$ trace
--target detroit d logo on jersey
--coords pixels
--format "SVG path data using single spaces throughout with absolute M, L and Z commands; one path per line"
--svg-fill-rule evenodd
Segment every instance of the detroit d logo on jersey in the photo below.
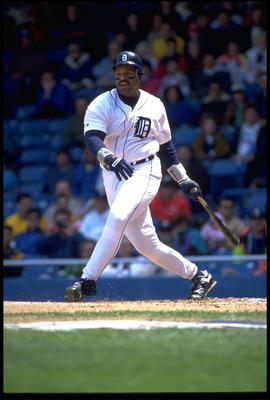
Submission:
M 135 130 L 135 132 L 133 136 L 142 139 L 147 137 L 150 131 L 151 127 L 151 121 L 149 118 L 138 116 L 134 126 Z

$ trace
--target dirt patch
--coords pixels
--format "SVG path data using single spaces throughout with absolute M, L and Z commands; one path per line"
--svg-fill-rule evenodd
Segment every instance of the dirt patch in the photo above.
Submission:
M 45 302 L 4 302 L 4 322 L 36 321 L 43 319 L 41 314 L 48 313 L 62 313 L 66 314 L 63 318 L 67 319 L 69 314 L 85 311 L 91 311 L 95 313 L 104 312 L 113 312 L 134 311 L 132 312 L 152 311 L 156 312 L 163 311 L 214 311 L 227 312 L 262 311 L 266 311 L 266 298 L 210 298 L 203 301 L 185 300 L 163 300 L 141 301 L 93 301 L 77 303 Z M 36 315 L 24 317 L 20 314 L 32 314 Z M 46 315 L 46 320 L 56 319 L 53 315 L 49 319 Z M 78 317 L 81 319 L 86 317 Z M 72 319 L 75 319 L 73 314 Z

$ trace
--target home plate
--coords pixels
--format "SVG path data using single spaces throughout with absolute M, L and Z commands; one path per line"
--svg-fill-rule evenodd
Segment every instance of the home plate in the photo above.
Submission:
M 97 329 L 104 328 L 128 330 L 132 329 L 137 330 L 143 329 L 146 330 L 164 328 L 175 328 L 179 329 L 196 328 L 266 328 L 266 323 L 262 321 L 230 321 L 186 322 L 162 321 L 134 320 L 81 320 L 79 321 L 49 321 L 25 323 L 9 323 L 4 325 L 5 328 L 12 329 L 27 329 L 47 331 L 72 331 L 76 329 Z

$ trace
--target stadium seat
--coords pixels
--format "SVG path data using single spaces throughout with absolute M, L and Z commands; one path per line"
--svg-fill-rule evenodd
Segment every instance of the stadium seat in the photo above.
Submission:
M 172 131 L 172 139 L 176 147 L 177 146 L 185 144 L 190 145 L 191 145 L 200 132 L 200 128 L 198 127 L 194 127 L 190 125 L 186 124 L 183 124 L 178 127 Z
M 256 207 L 258 207 L 265 211 L 266 209 L 266 204 L 267 200 L 266 189 L 262 188 L 244 188 L 240 189 L 236 188 L 237 189 L 226 189 L 222 191 L 221 196 L 228 196 L 235 200 L 235 201 L 238 206 L 238 215 L 242 218 L 247 218 L 250 210 Z
M 29 182 L 31 183 L 27 183 L 20 185 L 20 191 L 23 193 L 29 193 L 32 197 L 38 194 L 42 194 L 44 186 L 44 183 L 42 182 Z
M 54 152 L 50 149 L 46 149 L 34 148 L 32 149 L 26 149 L 22 151 L 20 159 L 20 163 L 21 165 L 28 164 L 50 164 L 54 162 L 55 156 Z
M 221 196 L 222 191 L 226 189 L 237 188 L 243 188 L 243 182 L 244 176 L 246 169 L 246 163 L 239 160 L 227 159 L 217 159 L 213 160 L 209 163 L 207 168 L 210 179 L 211 192 L 215 200 Z
M 22 120 L 28 119 L 31 116 L 35 109 L 35 106 L 33 105 L 22 105 L 24 106 L 19 106 L 16 111 L 16 116 L 15 114 L 16 119 L 21 121 Z
M 31 182 L 39 182 L 43 180 L 45 176 L 46 170 L 47 172 L 48 166 L 46 165 L 36 165 L 34 166 L 26 166 L 22 167 L 19 171 L 19 180 L 21 184 L 23 184 Z
M 18 137 L 28 134 L 28 135 L 32 134 L 38 136 L 39 136 L 43 133 L 44 133 L 48 132 L 48 128 L 49 120 L 43 119 L 39 120 L 27 120 L 21 121 L 18 125 Z

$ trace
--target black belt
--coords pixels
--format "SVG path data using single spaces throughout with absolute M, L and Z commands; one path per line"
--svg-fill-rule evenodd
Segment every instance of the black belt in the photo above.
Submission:
M 155 156 L 156 155 L 152 155 L 150 156 L 145 158 L 137 161 L 131 162 L 130 163 L 131 166 L 139 164 L 152 160 Z

